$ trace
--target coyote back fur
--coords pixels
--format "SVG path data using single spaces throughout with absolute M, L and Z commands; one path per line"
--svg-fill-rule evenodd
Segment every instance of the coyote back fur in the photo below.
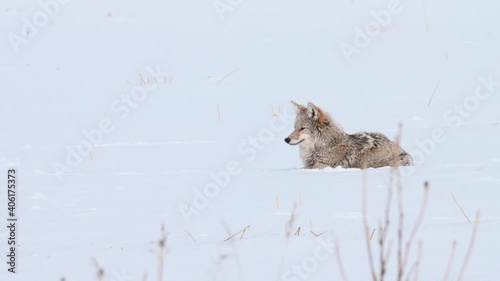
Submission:
M 291 101 L 296 110 L 297 115 L 294 126 L 294 130 L 284 141 L 291 145 L 299 145 L 300 149 L 300 155 L 305 168 L 317 168 L 321 169 L 326 167 L 361 168 L 391 166 L 406 166 L 413 165 L 413 158 L 408 154 L 396 143 L 390 140 L 384 134 L 373 132 L 362 132 L 354 134 L 348 134 L 343 131 L 328 114 L 313 104 L 309 102 L 306 107 Z

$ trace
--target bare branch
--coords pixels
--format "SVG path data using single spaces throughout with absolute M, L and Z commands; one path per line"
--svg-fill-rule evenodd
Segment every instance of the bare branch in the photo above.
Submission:
M 364 231 L 365 237 L 369 262 L 372 278 L 373 281 L 378 281 L 375 269 L 372 250 L 371 248 L 370 237 L 370 232 L 367 220 L 367 180 L 366 169 L 363 169 L 363 187 L 362 208 Z
M 404 270 L 408 261 L 411 248 L 414 239 L 423 220 L 424 215 L 428 200 L 429 187 L 429 183 L 425 181 L 424 186 L 424 197 L 422 201 L 419 213 L 416 221 L 410 234 L 406 243 L 405 253 L 402 266 Z
M 443 280 L 444 281 L 445 281 L 449 280 L 449 276 L 451 271 L 452 266 L 455 253 L 457 243 L 455 240 L 452 244 L 452 247 L 448 263 L 445 274 Z
M 461 281 L 463 277 L 471 255 L 473 248 L 479 223 L 480 219 L 480 214 L 481 213 L 477 212 L 472 233 L 467 252 L 462 265 L 457 281 Z
M 348 279 L 345 271 L 343 265 L 341 257 L 339 245 L 338 241 L 337 240 L 335 249 L 337 261 L 339 268 L 343 281 L 349 281 L 349 279 Z

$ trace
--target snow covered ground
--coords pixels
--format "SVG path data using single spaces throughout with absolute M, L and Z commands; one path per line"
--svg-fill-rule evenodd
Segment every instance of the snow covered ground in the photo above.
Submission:
M 408 268 L 417 260 L 418 242 L 423 241 L 419 280 L 443 280 L 454 240 L 457 246 L 448 280 L 458 280 L 478 210 L 481 216 L 474 246 L 462 280 L 500 280 L 500 203 L 500 81 L 500 4 L 496 0 L 466 1 L 384 0 L 368 1 L 247 1 L 243 0 L 175 1 L 150 1 L 2 0 L 0 4 L 0 140 L 1 193 L 0 200 L 0 280 L 98 280 L 93 258 L 105 271 L 103 280 L 129 281 L 157 280 L 158 256 L 162 224 L 167 234 L 163 280 L 342 280 L 334 248 L 338 245 L 347 277 L 351 280 L 371 280 L 362 220 L 362 171 L 351 169 L 302 170 L 297 147 L 287 146 L 283 140 L 292 130 L 294 117 L 288 101 L 313 102 L 331 114 L 347 132 L 378 131 L 395 138 L 399 122 L 404 125 L 402 145 L 415 159 L 417 166 L 401 169 L 405 218 L 404 233 L 407 238 L 418 215 L 424 192 L 423 181 L 430 181 L 428 206 L 411 252 Z M 371 232 L 383 220 L 390 168 L 367 170 L 367 217 Z M 7 171 L 11 166 L 18 169 L 16 274 L 8 273 Z M 387 280 L 395 280 L 397 264 L 397 203 L 394 197 L 389 237 L 393 244 Z M 296 216 L 288 239 L 285 230 L 295 203 Z M 249 225 L 243 236 L 223 241 Z M 377 233 L 372 242 L 378 269 Z M 454 196 L 472 222 L 468 222 L 450 193 Z M 300 226 L 300 236 L 293 235 Z

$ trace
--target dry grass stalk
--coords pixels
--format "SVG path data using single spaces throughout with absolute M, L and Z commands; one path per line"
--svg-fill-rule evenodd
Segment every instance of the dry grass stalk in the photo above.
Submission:
M 244 236 L 244 235 L 246 232 L 246 231 L 248 228 L 249 227 L 251 226 L 249 226 L 246 228 L 244 229 L 243 230 L 242 235 L 241 233 L 240 240 L 242 240 Z
M 289 239 L 291 235 L 292 230 L 294 227 L 295 222 L 296 218 L 295 212 L 296 210 L 296 204 L 294 204 L 293 207 L 292 212 L 288 221 L 285 226 L 285 247 L 284 247 L 282 256 L 278 272 L 277 280 L 281 280 L 281 272 L 283 272 L 284 262 L 285 259 L 288 246 Z
M 372 232 L 370 236 L 370 239 L 371 241 L 375 232 L 375 227 L 372 231 Z
M 427 106 L 429 107 L 434 96 L 439 86 L 442 81 L 442 79 L 440 79 L 435 87 L 435 88 L 432 94 Z
M 278 210 L 280 208 L 279 199 L 277 195 L 275 199 L 276 201 L 276 206 Z
M 97 270 L 97 277 L 98 281 L 103 281 L 104 279 L 105 272 L 104 270 L 99 264 L 96 259 L 92 259 L 92 261 Z
M 291 212 L 290 218 L 285 227 L 286 233 L 286 239 L 288 240 L 291 235 L 291 231 L 295 222 L 296 218 L 295 212 L 296 208 L 296 204 L 294 204 L 293 207 L 292 214 Z
M 272 117 L 277 117 L 280 113 L 280 104 L 278 107 L 276 112 L 276 109 L 272 104 L 271 108 L 272 106 Z
M 192 234 L 187 230 L 184 230 L 187 235 L 194 241 L 196 242 L 196 239 L 192 236 L 194 235 L 190 235 Z
M 92 161 L 93 160 L 93 156 L 92 152 L 88 153 L 90 154 L 90 160 Z
M 449 280 L 449 278 L 451 271 L 452 266 L 454 258 L 456 247 L 457 244 L 455 240 L 452 244 L 452 247 L 450 255 L 448 262 L 448 263 L 443 280 L 445 281 Z
M 300 235 L 301 227 L 299 226 L 294 234 L 295 236 L 299 236 Z
M 221 119 L 221 114 L 220 107 L 221 106 L 217 105 L 218 120 L 220 123 Z
M 158 281 L 163 281 L 163 276 L 164 262 L 166 250 L 166 240 L 167 236 L 164 225 L 162 225 L 161 229 L 162 235 L 159 241 L 158 242 L 159 252 L 158 259 L 159 257 L 158 266 Z
M 458 202 L 453 193 L 451 191 L 450 193 L 457 205 L 460 209 L 463 214 L 469 223 L 471 223 L 471 221 L 470 220 L 461 206 Z
M 245 231 L 247 230 L 245 229 L 247 229 L 252 225 L 249 225 L 247 226 L 236 233 L 232 235 L 223 241 L 225 242 L 233 238 L 239 234 Z
M 318 234 L 311 230 L 310 232 L 315 236 L 318 237 L 324 234 L 325 232 L 320 233 Z
M 310 226 L 310 234 L 311 232 L 314 236 L 318 237 L 324 234 L 326 232 L 324 232 L 317 234 L 319 233 L 314 232 L 313 227 L 312 220 L 313 219 L 309 218 Z
M 236 69 L 235 69 L 220 79 L 217 83 L 218 84 L 222 83 L 223 81 L 231 75 L 235 73 L 235 72 L 239 70 L 237 67 Z
M 477 211 L 475 220 L 474 225 L 469 243 L 469 244 L 466 255 L 462 264 L 462 265 L 457 281 L 461 281 L 462 280 L 471 255 L 476 237 L 477 230 L 479 225 L 480 217 L 480 213 L 478 212 Z
M 302 201 L 303 203 L 302 197 L 302 193 L 299 193 L 299 206 L 302 207 Z
M 235 261 L 238 272 L 239 278 L 239 280 L 243 280 L 243 273 L 241 263 L 239 256 L 238 249 L 234 240 L 232 240 L 228 242 L 231 247 L 233 250 L 233 257 Z M 227 224 L 226 223 L 222 221 L 222 223 L 228 235 L 230 235 L 231 231 Z M 238 232 L 231 237 L 224 241 L 227 241 L 233 237 L 237 235 L 246 229 L 250 227 L 250 225 L 249 225 L 241 231 Z M 221 260 L 225 258 L 221 256 Z

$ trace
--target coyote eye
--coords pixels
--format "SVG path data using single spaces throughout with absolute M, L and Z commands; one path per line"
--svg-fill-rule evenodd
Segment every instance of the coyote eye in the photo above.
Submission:
M 306 128 L 300 128 L 299 131 L 301 131 L 305 129 Z

